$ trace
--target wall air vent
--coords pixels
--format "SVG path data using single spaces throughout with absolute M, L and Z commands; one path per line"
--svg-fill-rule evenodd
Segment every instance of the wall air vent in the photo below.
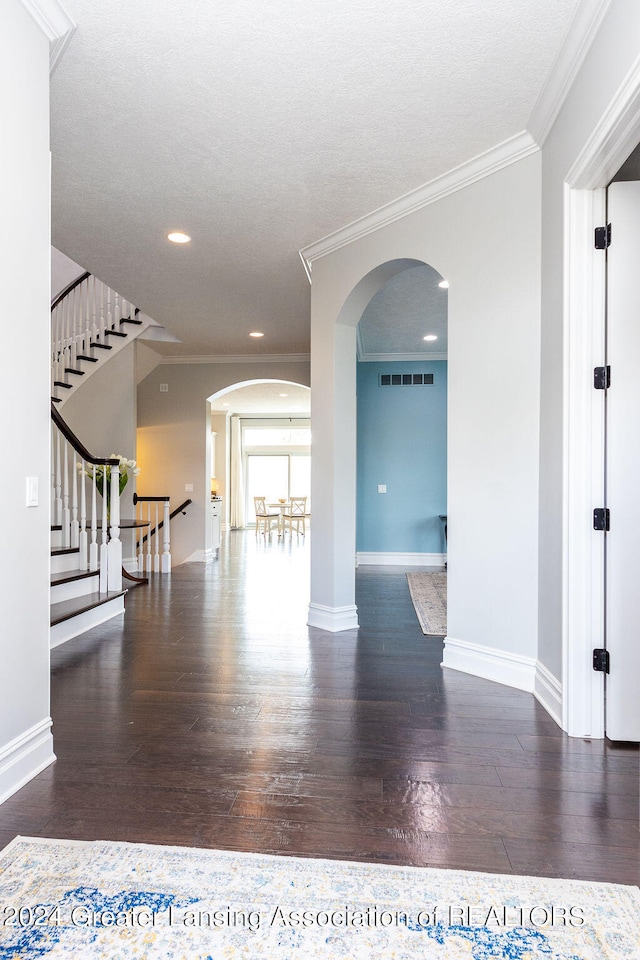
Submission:
M 379 386 L 395 386 L 432 385 L 434 382 L 434 375 L 430 373 L 415 373 L 411 374 L 379 374 Z

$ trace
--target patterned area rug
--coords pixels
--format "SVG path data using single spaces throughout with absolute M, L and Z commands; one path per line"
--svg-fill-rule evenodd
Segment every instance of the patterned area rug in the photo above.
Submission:
M 447 573 L 413 573 L 407 572 L 407 577 L 410 594 L 422 631 L 425 635 L 438 636 L 445 636 L 447 631 Z
M 0 958 L 117 958 L 229 960 L 315 960 L 360 960 L 430 958 L 437 960 L 624 960 L 639 957 L 640 890 L 630 886 L 250 854 L 122 843 L 16 838 L 0 855 Z

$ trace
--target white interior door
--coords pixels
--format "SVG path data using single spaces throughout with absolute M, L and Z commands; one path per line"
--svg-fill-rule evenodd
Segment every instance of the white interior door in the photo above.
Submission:
M 610 657 L 610 672 L 606 678 L 606 736 L 612 740 L 640 741 L 640 182 L 617 182 L 610 186 L 608 192 L 608 219 L 612 226 L 611 246 L 608 251 L 607 361 L 611 368 L 611 385 L 607 392 L 607 444 L 606 471 L 607 505 L 610 509 L 610 530 L 606 535 L 606 644 Z

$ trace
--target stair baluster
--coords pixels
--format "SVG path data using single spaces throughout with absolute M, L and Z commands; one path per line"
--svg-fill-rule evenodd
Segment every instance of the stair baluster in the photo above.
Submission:
M 155 517 L 154 540 L 154 561 L 153 566 L 154 572 L 160 572 L 160 557 L 158 547 L 159 543 L 158 526 L 159 522 L 158 503 L 157 501 L 155 504 Z
M 89 571 L 97 571 L 99 566 L 99 561 L 97 535 L 97 488 L 95 466 L 94 466 L 91 478 L 91 540 L 89 550 Z
M 161 560 L 161 573 L 171 573 L 170 536 L 170 505 L 167 498 L 164 502 L 163 531 L 163 552 Z
M 69 505 L 69 465 L 68 444 L 65 438 L 63 445 L 62 480 L 62 536 L 63 548 L 67 549 L 71 546 L 70 533 L 70 527 L 71 521 Z
M 107 506 L 108 498 L 106 492 L 106 478 L 103 482 L 101 530 L 101 538 L 99 558 L 100 582 L 100 592 L 108 592 L 108 515 Z M 94 474 L 96 469 L 94 466 Z
M 88 538 L 86 526 L 87 517 L 86 498 L 86 476 L 85 474 L 86 466 L 84 458 L 80 461 L 80 515 L 78 545 L 80 553 L 79 560 L 79 569 L 87 569 L 89 564 L 88 551 Z
M 71 474 L 71 485 L 72 489 L 70 525 L 70 547 L 75 549 L 79 548 L 79 534 L 78 505 L 78 474 L 77 469 L 72 469 Z M 72 463 L 75 467 L 75 459 L 72 455 Z
M 58 526 L 62 525 L 62 506 L 61 485 L 62 481 L 61 458 L 61 435 L 57 431 L 55 439 L 56 454 L 55 455 L 55 493 L 54 497 L 55 501 L 54 524 Z

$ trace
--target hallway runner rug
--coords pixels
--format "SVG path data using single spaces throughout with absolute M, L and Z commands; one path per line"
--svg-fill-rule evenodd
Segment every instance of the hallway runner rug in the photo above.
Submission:
M 636 887 L 569 880 L 494 875 L 457 871 L 101 841 L 91 842 L 17 837 L 0 854 L 0 958 L 117 958 L 229 960 L 291 960 L 359 960 L 431 958 L 438 960 L 578 960 L 637 960 L 639 953 L 638 924 L 640 893 Z
M 445 636 L 447 629 L 447 573 L 408 572 L 406 575 L 410 594 L 423 634 L 431 636 Z

